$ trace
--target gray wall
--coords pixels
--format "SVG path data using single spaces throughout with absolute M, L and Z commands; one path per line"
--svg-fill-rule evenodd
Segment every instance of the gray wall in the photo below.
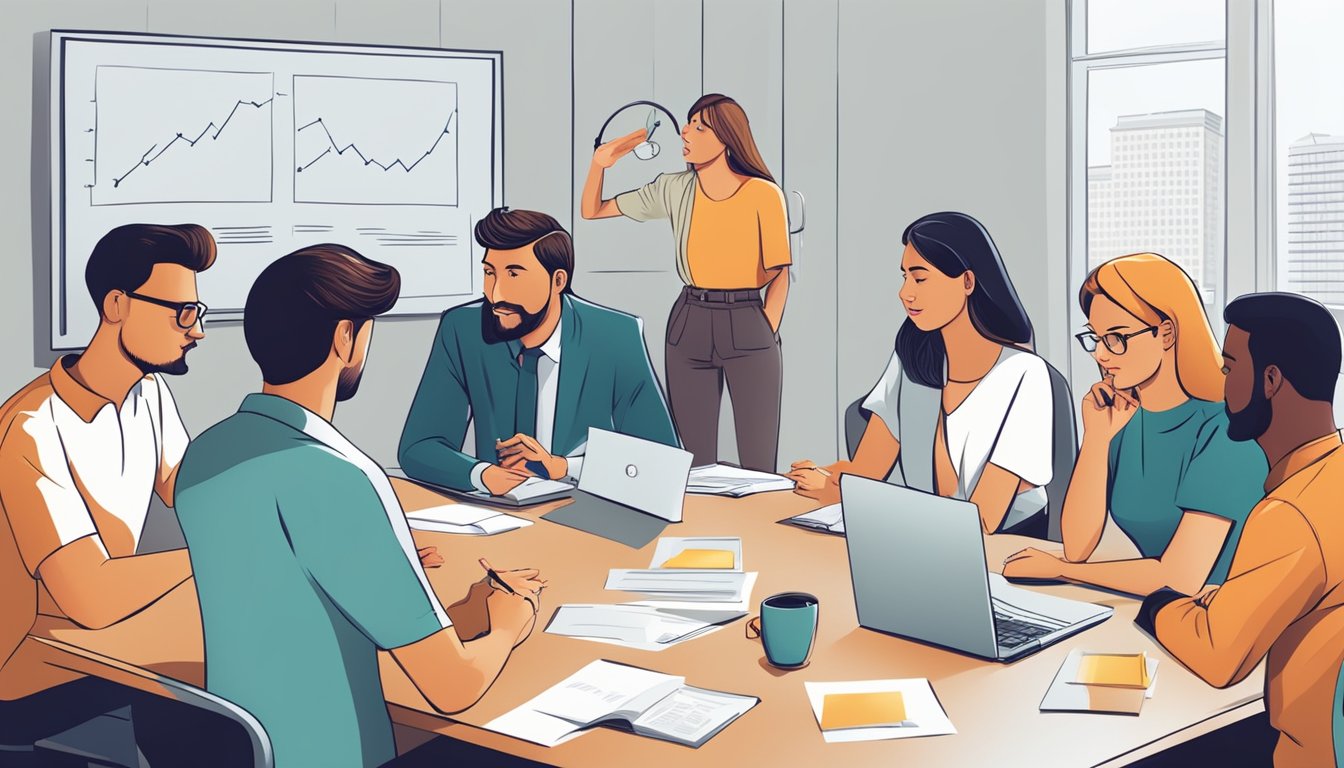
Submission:
M 897 239 L 903 224 L 928 211 L 952 207 L 978 216 L 998 241 L 1048 357 L 1062 356 L 1065 321 L 1063 238 L 1063 4 L 1044 0 L 891 2 L 855 0 L 443 0 L 22 0 L 6 3 L 6 22 L 0 30 L 0 99 L 9 104 L 32 104 L 32 34 L 51 27 L 497 49 L 504 51 L 506 204 L 549 211 L 573 228 L 578 252 L 576 289 L 588 298 L 643 315 L 651 354 L 660 373 L 666 314 L 678 289 L 669 227 L 621 220 L 586 222 L 578 217 L 578 196 L 590 161 L 593 136 L 610 111 L 630 100 L 652 98 L 670 108 L 679 120 L 700 92 L 722 90 L 743 103 L 768 164 L 786 189 L 800 189 L 807 197 L 807 225 L 783 329 L 786 369 L 781 464 L 805 456 L 825 461 L 835 458 L 840 444 L 837 414 L 874 381 L 889 353 L 899 317 Z M 434 319 L 389 319 L 378 323 L 371 362 L 359 397 L 338 409 L 337 426 L 380 461 L 393 463 L 400 427 L 434 331 Z M 0 282 L 0 319 L 5 325 L 0 392 L 11 392 L 40 372 L 33 348 L 34 286 L 46 287 L 45 273 L 33 273 L 30 169 L 18 166 L 0 179 L 0 224 L 7 233 L 6 279 Z M 234 410 L 242 396 L 260 385 L 237 324 L 214 324 L 174 390 L 190 431 L 197 433 Z M 625 160 L 608 174 L 608 196 L 682 166 L 676 136 L 666 123 L 660 130 L 664 153 L 652 162 Z M 0 143 L 30 146 L 31 120 L 24 109 L 0 125 Z M 630 109 L 608 131 L 616 135 L 643 126 L 644 111 Z

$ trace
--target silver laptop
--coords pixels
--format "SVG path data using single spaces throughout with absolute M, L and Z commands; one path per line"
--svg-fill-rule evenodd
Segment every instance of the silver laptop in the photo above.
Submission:
M 672 522 L 681 522 L 684 498 L 693 455 L 682 449 L 610 431 L 590 428 L 579 484 L 579 490 Z
M 842 508 L 857 614 L 861 626 L 941 646 L 988 659 L 1010 662 L 1108 619 L 1113 608 L 1042 594 L 1010 585 L 1001 575 L 988 572 L 979 512 L 974 504 L 883 482 L 845 474 L 841 481 Z

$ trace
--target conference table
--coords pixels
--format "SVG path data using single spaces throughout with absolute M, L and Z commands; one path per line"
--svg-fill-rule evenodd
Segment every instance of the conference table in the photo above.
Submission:
M 1030 587 L 1115 608 L 1107 621 L 1014 663 L 995 663 L 857 626 L 844 538 L 778 523 L 818 505 L 786 491 L 735 499 L 688 495 L 682 523 L 667 525 L 665 536 L 741 536 L 745 570 L 759 572 L 751 604 L 781 591 L 809 591 L 819 599 L 819 624 L 810 661 L 804 668 L 786 671 L 768 665 L 760 640 L 747 639 L 742 618 L 719 630 L 655 653 L 544 633 L 543 628 L 559 604 L 630 602 L 642 596 L 604 590 L 608 568 L 648 568 L 655 543 L 636 549 L 539 518 L 566 501 L 512 512 L 535 521 L 532 526 L 489 537 L 414 531 L 418 546 L 436 545 L 446 562 L 426 573 L 444 604 L 455 602 L 482 573 L 477 559 L 484 556 L 497 568 L 537 567 L 549 581 L 535 631 L 513 654 L 499 678 L 475 706 L 449 717 L 433 710 L 387 653 L 379 653 L 385 695 L 393 722 L 558 766 L 814 765 L 819 766 L 951 765 L 1121 766 L 1263 711 L 1263 665 L 1240 684 L 1219 690 L 1200 681 L 1132 623 L 1140 602 L 1131 597 L 1072 585 Z M 481 727 L 597 659 L 607 659 L 685 677 L 688 685 L 760 697 L 759 704 L 698 749 L 598 727 L 574 740 L 550 749 L 485 730 Z M 31 634 L 51 663 L 115 679 L 130 669 L 201 685 L 204 677 L 203 644 L 194 584 L 189 580 L 137 615 L 109 628 L 88 631 L 56 616 L 39 616 Z M 952 735 L 855 743 L 826 743 L 810 707 L 803 682 L 885 679 L 927 677 L 957 732 Z M 1072 649 L 1117 653 L 1145 652 L 1160 659 L 1154 694 L 1138 716 L 1039 712 L 1039 703 L 1068 652 Z M 985 538 L 989 569 L 999 571 L 1004 557 L 1025 546 L 1059 547 L 1033 539 L 995 534 Z M 399 479 L 393 482 L 406 510 L 452 502 L 429 489 Z M 1134 556 L 1129 541 L 1110 528 L 1100 550 L 1107 558 Z M 891 589 L 920 589 L 920 584 L 892 584 Z

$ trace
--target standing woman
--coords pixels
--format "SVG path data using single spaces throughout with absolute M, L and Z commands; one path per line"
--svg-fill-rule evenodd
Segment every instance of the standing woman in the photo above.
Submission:
M 695 465 L 716 464 L 720 405 L 725 379 L 733 408 L 740 465 L 750 469 L 776 471 L 782 383 L 782 356 L 778 333 L 787 298 L 791 260 L 785 200 L 757 149 L 745 112 L 733 99 L 720 94 L 707 94 L 693 104 L 681 133 L 688 170 L 661 175 L 642 187 L 604 200 L 602 194 L 604 171 L 646 138 L 642 130 L 596 148 L 583 193 L 582 214 L 586 220 L 624 216 L 640 221 L 669 219 L 675 237 L 678 273 L 685 285 L 669 316 L 666 338 L 666 373 L 673 417 L 685 447 L 693 452 Z

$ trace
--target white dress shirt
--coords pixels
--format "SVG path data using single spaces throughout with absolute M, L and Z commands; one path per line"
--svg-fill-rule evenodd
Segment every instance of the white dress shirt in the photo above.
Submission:
M 550 337 L 540 346 L 541 355 L 537 360 L 537 374 L 536 434 L 532 435 L 546 452 L 551 452 L 553 436 L 561 357 L 562 320 L 557 325 Z M 483 481 L 483 473 L 490 466 L 490 462 L 480 461 L 472 468 L 471 480 L 473 485 L 478 491 L 489 492 Z M 581 470 L 582 456 L 569 456 L 568 460 L 570 477 L 577 478 Z

